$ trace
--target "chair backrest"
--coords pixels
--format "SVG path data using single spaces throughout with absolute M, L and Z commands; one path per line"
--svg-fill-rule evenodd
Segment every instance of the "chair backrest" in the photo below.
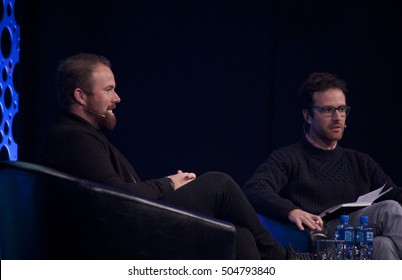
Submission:
M 97 183 L 87 181 L 53 169 L 27 162 L 0 162 L 0 259 L 235 259 L 236 230 L 233 224 L 203 216 L 198 214 L 133 196 Z

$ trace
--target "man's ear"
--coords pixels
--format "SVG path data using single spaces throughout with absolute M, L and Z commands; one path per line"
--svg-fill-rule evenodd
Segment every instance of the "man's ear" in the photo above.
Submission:
M 306 123 L 311 124 L 311 118 L 312 120 L 311 116 L 310 111 L 306 109 L 302 109 L 304 110 L 302 111 L 304 119 Z
M 74 98 L 77 103 L 81 105 L 86 105 L 86 96 L 84 92 L 81 88 L 76 88 L 74 91 Z

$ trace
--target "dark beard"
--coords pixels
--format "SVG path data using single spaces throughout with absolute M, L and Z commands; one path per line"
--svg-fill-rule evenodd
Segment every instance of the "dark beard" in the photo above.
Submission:
M 104 118 L 100 118 L 99 120 L 99 124 L 101 128 L 105 128 L 109 130 L 113 130 L 116 125 L 117 121 L 115 115 L 107 112 Z

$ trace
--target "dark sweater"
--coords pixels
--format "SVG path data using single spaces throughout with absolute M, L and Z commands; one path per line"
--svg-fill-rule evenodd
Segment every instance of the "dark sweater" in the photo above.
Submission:
M 127 160 L 107 139 L 102 133 L 91 124 L 83 119 L 73 114 L 66 113 L 55 120 L 46 137 L 42 150 L 42 159 L 41 163 L 48 166 L 75 176 L 110 186 L 115 187 L 141 197 L 156 200 L 164 199 L 165 194 L 173 190 L 169 180 L 165 178 L 155 180 L 141 181 L 131 164 Z
M 304 138 L 298 142 L 273 152 L 263 164 L 259 166 L 254 175 L 243 185 L 243 190 L 257 212 L 272 218 L 288 221 L 288 213 L 292 210 L 298 208 L 317 215 L 326 209 L 338 204 L 356 201 L 359 196 L 380 187 L 387 182 L 386 188 L 395 187 L 392 191 L 385 195 L 382 199 L 392 199 L 402 202 L 402 188 L 396 187 L 389 177 L 385 174 L 378 164 L 369 156 L 351 149 L 342 148 L 338 145 L 334 150 L 329 151 L 316 148 Z

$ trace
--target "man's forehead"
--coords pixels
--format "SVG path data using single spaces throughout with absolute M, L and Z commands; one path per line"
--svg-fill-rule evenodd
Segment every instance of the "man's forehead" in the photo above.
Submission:
M 344 102 L 346 101 L 346 97 L 344 93 L 341 89 L 336 88 L 332 88 L 327 90 L 322 91 L 318 91 L 314 92 L 312 98 L 313 102 L 315 102 L 319 100 L 321 101 L 325 100 L 332 101 L 338 101 Z
M 102 65 L 95 67 L 92 73 L 92 76 L 95 81 L 108 81 L 108 82 L 113 84 L 114 86 L 114 75 L 110 68 L 106 66 Z

